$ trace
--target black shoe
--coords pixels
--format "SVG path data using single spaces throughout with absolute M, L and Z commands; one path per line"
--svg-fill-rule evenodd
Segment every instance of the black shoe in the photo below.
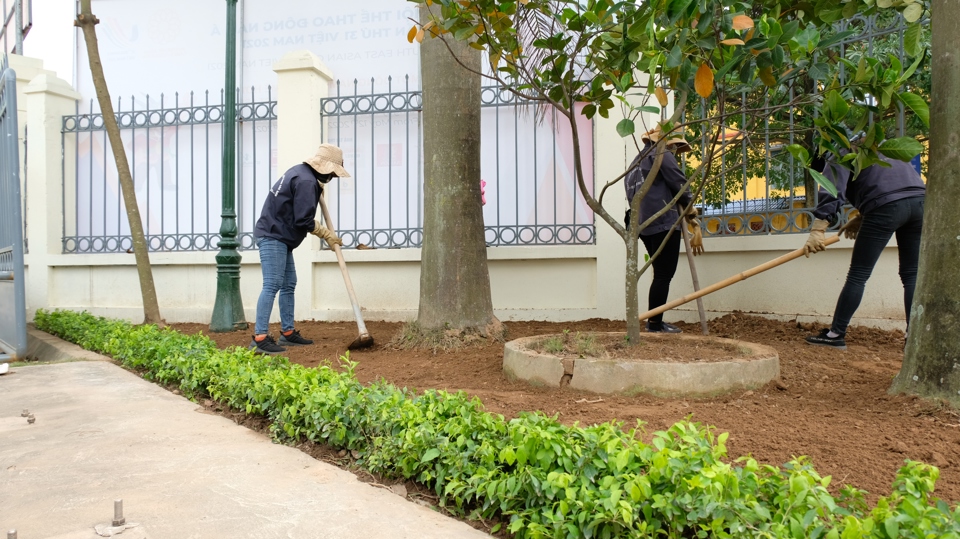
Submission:
M 293 346 L 310 345 L 314 344 L 314 341 L 309 339 L 303 338 L 298 330 L 294 330 L 290 335 L 281 334 L 279 338 L 279 344 L 283 346 Z
M 651 324 L 648 322 L 646 325 L 646 331 L 652 333 L 668 333 L 675 334 L 682 333 L 682 330 L 678 327 L 669 323 L 661 322 L 659 329 L 651 329 Z
M 833 347 L 842 350 L 846 350 L 846 345 L 843 334 L 837 337 L 828 337 L 829 329 L 822 329 L 819 334 L 806 337 L 806 342 L 813 345 Z
M 274 339 L 268 335 L 263 340 L 257 341 L 254 337 L 248 346 L 248 350 L 252 350 L 257 353 L 268 355 L 276 355 L 285 352 L 286 349 L 278 345 Z

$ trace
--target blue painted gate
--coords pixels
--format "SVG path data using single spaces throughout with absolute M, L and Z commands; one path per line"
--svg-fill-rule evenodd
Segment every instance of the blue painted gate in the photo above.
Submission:
M 15 72 L 4 64 L 0 84 L 0 363 L 24 359 L 27 345 L 25 296 L 24 279 L 25 275 L 23 246 L 23 223 L 21 207 L 16 80 Z

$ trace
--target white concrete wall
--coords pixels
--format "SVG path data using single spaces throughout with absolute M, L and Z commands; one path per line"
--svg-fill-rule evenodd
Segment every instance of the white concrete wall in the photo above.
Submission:
M 35 60 L 12 57 L 12 63 L 21 75 L 21 122 L 29 126 L 27 227 L 30 249 L 26 257 L 28 310 L 31 317 L 38 307 L 83 310 L 137 322 L 142 320 L 139 287 L 133 254 L 61 254 L 62 207 L 61 116 L 73 112 L 78 93 Z M 596 246 L 569 246 L 500 247 L 487 249 L 495 314 L 503 320 L 579 320 L 593 317 L 624 319 L 624 247 L 619 235 L 598 219 Z M 845 240 L 810 259 L 802 258 L 705 297 L 705 304 L 711 318 L 737 309 L 789 319 L 829 321 L 847 270 L 852 241 Z M 276 64 L 278 94 L 279 168 L 283 169 L 311 155 L 319 142 L 319 99 L 325 95 L 330 72 L 309 52 L 294 52 Z M 420 249 L 383 249 L 343 253 L 367 320 L 414 320 L 419 301 Z M 163 318 L 170 322 L 209 322 L 216 292 L 215 252 L 150 254 Z M 294 252 L 298 272 L 297 319 L 352 321 L 352 311 L 334 254 L 320 249 L 320 241 L 311 236 Z M 805 238 L 799 234 L 782 236 L 706 238 L 706 254 L 696 259 L 702 287 L 801 247 Z M 853 324 L 903 328 L 902 288 L 898 280 L 896 247 L 892 244 L 882 256 Z M 598 187 L 621 174 L 637 149 L 615 133 L 618 119 L 613 113 L 609 119 L 597 118 L 594 148 Z M 247 320 L 252 321 L 261 283 L 257 251 L 242 253 L 241 292 Z M 609 190 L 603 203 L 613 216 L 621 216 L 626 205 L 621 185 Z M 670 297 L 678 297 L 692 291 L 687 265 L 682 259 Z M 695 302 L 667 314 L 667 320 L 697 320 Z M 641 307 L 645 307 L 650 272 L 641 277 Z

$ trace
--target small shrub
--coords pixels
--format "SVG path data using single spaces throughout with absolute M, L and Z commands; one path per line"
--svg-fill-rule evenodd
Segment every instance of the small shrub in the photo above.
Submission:
M 653 434 L 650 444 L 641 442 L 639 429 L 625 431 L 615 422 L 585 427 L 563 425 L 540 413 L 523 413 L 511 420 L 484 411 L 481 402 L 464 394 L 430 390 L 418 395 L 382 382 L 364 386 L 356 380 L 349 357 L 341 358 L 346 367 L 342 373 L 325 366 L 308 369 L 282 358 L 257 356 L 242 347 L 220 350 L 203 335 L 184 336 L 172 330 L 132 325 L 83 313 L 38 311 L 34 320 L 38 328 L 112 357 L 150 379 L 177 385 L 192 398 L 204 396 L 271 419 L 273 433 L 279 440 L 308 440 L 358 452 L 358 464 L 388 476 L 420 481 L 435 491 L 442 506 L 467 518 L 503 519 L 508 531 L 521 538 L 744 538 L 824 539 L 960 538 L 960 510 L 932 496 L 939 470 L 923 463 L 907 461 L 895 478 L 892 493 L 868 508 L 862 491 L 846 487 L 836 499 L 827 491 L 831 477 L 821 477 L 803 456 L 779 468 L 760 464 L 751 457 L 727 458 L 725 432 L 715 436 L 713 428 L 685 421 Z

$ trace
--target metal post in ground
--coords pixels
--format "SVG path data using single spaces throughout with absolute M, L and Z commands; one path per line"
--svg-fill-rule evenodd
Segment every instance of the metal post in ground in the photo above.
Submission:
M 225 332 L 247 328 L 239 287 L 241 257 L 237 249 L 239 245 L 237 238 L 238 231 L 235 204 L 236 180 L 236 69 L 236 14 L 237 0 L 226 0 L 227 8 L 223 138 L 222 184 L 222 221 L 220 229 L 221 240 L 218 244 L 221 250 L 216 257 L 217 265 L 217 293 L 210 328 L 214 332 Z
M 125 524 L 125 519 L 123 515 L 123 499 L 118 499 L 114 501 L 114 516 L 112 522 L 112 526 L 116 527 L 121 526 Z

